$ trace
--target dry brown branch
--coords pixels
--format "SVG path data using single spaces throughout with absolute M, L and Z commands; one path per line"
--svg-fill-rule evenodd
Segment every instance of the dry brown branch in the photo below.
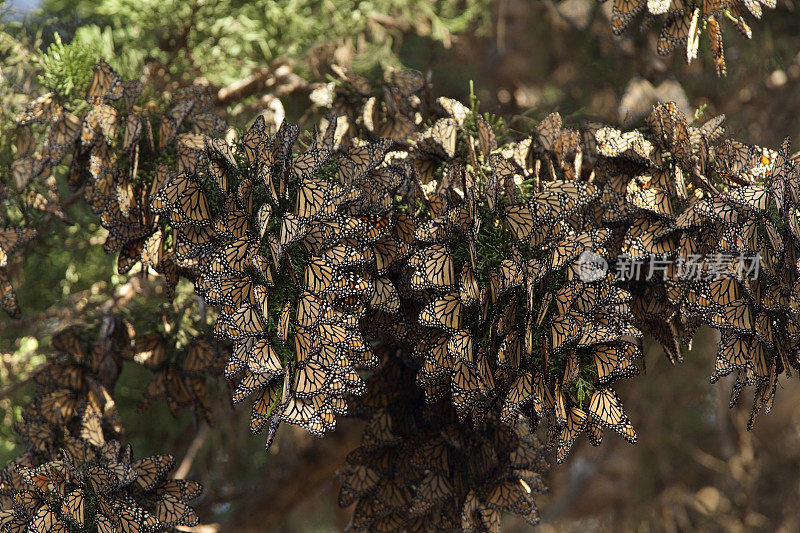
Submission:
M 183 479 L 187 476 L 198 453 L 205 443 L 210 434 L 210 428 L 208 424 L 204 422 L 200 427 L 188 448 L 179 466 L 175 471 L 172 477 L 176 479 Z
M 219 105 L 226 106 L 242 101 L 248 97 L 262 93 L 266 93 L 247 105 L 239 107 L 234 114 L 238 116 L 244 115 L 249 116 L 268 107 L 272 99 L 282 97 L 293 93 L 299 90 L 308 90 L 309 83 L 295 73 L 289 63 L 282 61 L 278 61 L 267 67 L 262 67 L 255 70 L 251 75 L 244 79 L 222 88 L 217 91 L 217 100 Z
M 251 75 L 244 79 L 240 80 L 220 89 L 217 94 L 217 99 L 220 105 L 226 105 L 234 101 L 238 101 L 263 90 L 267 80 L 271 75 L 271 68 L 261 67 L 255 70 Z

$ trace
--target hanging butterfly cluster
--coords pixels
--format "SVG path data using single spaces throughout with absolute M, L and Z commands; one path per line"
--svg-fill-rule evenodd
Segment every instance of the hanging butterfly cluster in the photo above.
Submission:
M 558 447 L 561 462 L 580 433 L 586 430 L 592 442 L 598 444 L 606 427 L 635 442 L 636 436 L 610 383 L 635 374 L 641 334 L 632 324 L 629 294 L 606 276 L 581 279 L 584 255 L 602 260 L 612 233 L 603 225 L 599 189 L 585 180 L 592 168 L 584 168 L 582 138 L 578 131 L 563 130 L 557 113 L 546 118 L 532 135 L 498 150 L 497 135 L 487 120 L 453 99 L 439 98 L 431 109 L 445 116 L 428 120 L 431 125 L 386 155 L 388 160 L 404 162 L 415 180 L 401 204 L 422 206 L 409 222 L 414 231 L 415 252 L 408 258 L 400 294 L 412 301 L 410 325 L 395 319 L 386 324 L 393 340 L 412 341 L 421 366 L 417 380 L 430 403 L 448 396 L 462 420 L 470 416 L 478 423 L 494 408 L 507 423 L 514 424 L 522 411 L 532 427 L 543 417 L 549 420 L 551 444 Z M 368 135 L 376 129 L 368 119 L 344 115 Z M 405 96 L 408 108 L 425 110 L 413 94 Z M 344 80 L 344 99 L 352 92 L 353 80 Z M 370 108 L 380 116 L 383 108 Z M 367 325 L 386 323 L 379 319 Z
M 495 133 L 484 117 L 452 114 L 422 133 L 414 156 L 422 188 L 436 186 L 424 196 L 430 211 L 421 214 L 416 234 L 418 250 L 408 259 L 410 288 L 426 301 L 417 321 L 423 332 L 414 349 L 422 363 L 418 378 L 429 402 L 448 395 L 460 417 L 480 421 L 494 408 L 507 424 L 515 424 L 522 413 L 534 429 L 540 420 L 548 419 L 550 444 L 558 448 L 558 461 L 563 461 L 578 435 L 585 430 L 596 445 L 607 427 L 634 443 L 637 438 L 610 383 L 636 373 L 634 362 L 641 357 L 639 330 L 632 326 L 628 292 L 615 285 L 606 272 L 584 276 L 587 259 L 603 261 L 611 234 L 600 222 L 599 189 L 583 180 L 582 150 L 578 131 L 563 130 L 557 113 L 546 118 L 532 135 L 498 151 Z M 427 145 L 441 146 L 434 167 Z M 442 123 L 453 125 L 447 136 L 442 135 Z
M 279 287 L 300 287 L 294 329 L 342 320 L 342 337 L 360 330 L 369 337 L 409 345 L 426 409 L 453 423 L 457 434 L 470 428 L 478 440 L 495 431 L 533 430 L 546 418 L 548 439 L 561 463 L 581 433 L 597 446 L 608 428 L 633 443 L 637 436 L 613 387 L 615 381 L 637 375 L 643 330 L 660 340 L 673 360 L 681 360 L 681 349 L 701 323 L 724 329 L 717 375 L 738 370 L 734 397 L 746 385 L 756 385 L 758 407 L 770 404 L 777 375 L 786 368 L 796 336 L 790 306 L 796 260 L 784 261 L 791 226 L 775 219 L 791 207 L 794 164 L 784 155 L 722 139 L 721 118 L 695 128 L 669 103 L 656 108 L 642 131 L 623 132 L 596 124 L 581 132 L 563 129 L 558 114 L 549 115 L 528 137 L 509 144 L 504 130 L 456 101 L 440 98 L 431 106 L 420 97 L 422 88 L 392 92 L 393 104 L 374 104 L 366 117 L 348 80 L 334 103 L 322 136 L 317 135 L 307 149 L 292 157 L 287 125 L 268 137 L 258 121 L 235 148 L 209 145 L 208 170 L 191 179 L 224 208 L 212 208 L 213 246 L 200 252 L 202 273 L 196 288 L 212 303 L 223 305 L 217 332 L 238 342 L 227 373 L 242 376 L 235 400 L 258 391 L 252 419 L 254 431 L 287 420 L 318 434 L 325 429 L 326 398 L 341 399 L 329 389 L 313 388 L 317 403 L 303 415 L 294 415 L 308 363 L 344 347 L 322 332 L 312 342 L 295 333 L 295 351 L 279 356 L 291 322 L 285 296 L 269 307 Z M 359 502 L 355 528 L 403 528 L 414 521 L 413 500 L 422 480 L 390 469 L 383 472 L 393 483 L 381 483 L 379 445 L 366 444 L 353 456 L 341 503 Z M 702 273 L 715 253 L 769 252 L 770 276 L 741 288 L 743 297 L 731 296 L 732 280 L 693 281 L 679 275 L 681 253 L 701 255 Z M 375 134 L 386 126 L 367 117 L 396 121 L 398 107 L 406 110 L 408 137 L 389 145 Z M 397 399 L 369 414 L 376 426 L 424 424 L 407 420 Z M 619 275 L 624 263 L 646 258 L 672 264 L 638 278 Z M 365 226 L 338 234 L 356 223 L 328 222 L 349 210 L 351 218 L 385 226 L 378 234 Z M 343 245 L 362 252 L 351 262 L 320 250 Z M 344 297 L 334 291 L 338 279 L 349 279 L 350 291 L 362 279 L 373 283 Z M 493 530 L 491 507 L 468 499 L 486 522 L 474 528 Z M 418 440 L 386 436 L 395 455 L 398 447 L 420 448 Z M 445 513 L 436 505 L 436 516 L 456 517 L 468 500 L 457 500 Z M 382 391 L 384 369 L 372 370 L 367 378 Z M 168 202 L 178 219 L 185 217 L 178 196 Z M 324 366 L 317 383 L 337 383 Z M 296 233 L 305 256 L 289 251 Z M 324 188 L 310 185 L 310 175 L 327 182 Z M 779 211 L 772 210 L 768 198 L 781 198 Z M 319 151 L 336 163 L 329 170 Z M 354 166 L 356 152 L 369 162 Z M 368 444 L 374 437 L 375 427 L 364 434 Z M 282 282 L 275 280 L 286 262 Z M 363 208 L 372 215 L 352 215 Z M 384 241 L 362 237 L 372 233 Z
M 157 455 L 133 461 L 131 446 L 122 448 L 118 441 L 112 440 L 104 444 L 93 458 L 75 458 L 63 450 L 59 458 L 34 467 L 17 462 L 0 483 L 0 530 L 7 533 L 90 531 L 105 533 L 134 531 L 149 532 L 176 531 L 176 526 L 195 526 L 198 521 L 196 512 L 186 503 L 202 493 L 202 487 L 194 481 L 167 479 L 175 464 L 171 455 Z
M 129 332 L 120 321 L 109 319 L 103 325 L 94 343 L 88 347 L 83 344 L 76 328 L 66 329 L 53 336 L 52 345 L 57 354 L 35 374 L 36 393 L 33 399 L 22 411 L 22 419 L 15 428 L 27 443 L 31 461 L 42 461 L 57 457 L 61 448 L 75 458 L 93 457 L 97 448 L 107 441 L 121 437 L 122 424 L 113 395 L 114 386 L 121 371 L 123 354 L 130 343 Z
M 383 160 L 389 141 L 366 143 L 334 154 L 335 120 L 301 152 L 294 152 L 299 131 L 296 125 L 285 123 L 271 135 L 262 117 L 258 119 L 233 148 L 220 140 L 208 144 L 204 162 L 195 172 L 175 175 L 153 198 L 154 211 L 169 215 L 172 226 L 195 227 L 205 240 L 195 248 L 200 274 L 194 287 L 208 302 L 221 307 L 215 328 L 218 336 L 235 342 L 233 352 L 225 369 L 225 375 L 238 381 L 233 400 L 238 403 L 255 393 L 250 429 L 257 433 L 269 426 L 268 443 L 280 423 L 296 424 L 319 436 L 335 426 L 335 416 L 346 412 L 345 394 L 360 394 L 365 386 L 355 368 L 372 366 L 375 358 L 358 325 L 369 307 L 390 308 L 395 291 L 389 280 L 379 275 L 392 259 L 383 251 L 396 232 L 392 217 L 380 215 L 380 202 L 356 187 L 374 176 L 388 177 L 386 187 L 391 187 L 393 168 L 376 168 Z
M 726 75 L 726 68 L 721 25 L 726 21 L 730 22 L 749 40 L 752 36 L 752 32 L 744 16 L 746 12 L 759 20 L 762 15 L 762 6 L 772 9 L 776 8 L 776 0 L 613 0 L 611 15 L 612 32 L 616 35 L 622 35 L 642 13 L 643 24 L 648 24 L 657 19 L 664 20 L 659 34 L 657 47 L 659 55 L 667 55 L 677 48 L 685 46 L 687 62 L 690 62 L 697 57 L 701 32 L 707 34 L 713 57 L 717 75 Z M 597 0 L 602 3 L 607 0 Z
M 225 359 L 223 352 L 211 338 L 195 337 L 182 350 L 177 347 L 174 335 L 166 335 L 160 332 L 155 332 L 136 337 L 131 354 L 132 360 L 153 372 L 153 377 L 144 390 L 138 406 L 140 412 L 145 410 L 157 400 L 164 398 L 173 416 L 177 416 L 183 408 L 190 408 L 201 415 L 210 423 L 212 419 L 212 394 L 209 388 L 209 378 L 222 376 Z
M 215 334 L 235 345 L 227 361 L 206 338 L 179 344 L 160 332 L 134 337 L 121 322 L 109 322 L 92 350 L 84 350 L 74 330 L 53 339 L 64 358 L 39 372 L 36 399 L 25 409 L 19 431 L 31 445 L 26 468 L 52 459 L 64 448 L 69 461 L 105 461 L 98 450 L 121 432 L 112 392 L 124 358 L 140 363 L 155 373 L 140 407 L 164 396 L 173 413 L 188 405 L 208 417 L 209 395 L 204 378 L 222 373 L 235 382 L 234 403 L 254 397 L 249 425 L 254 434 L 268 428 L 267 446 L 281 423 L 297 424 L 316 436 L 330 431 L 349 408 L 368 421 L 360 447 L 349 455 L 339 503 L 355 504 L 355 530 L 396 530 L 427 526 L 496 532 L 504 510 L 536 521 L 532 494 L 544 491 L 542 445 L 532 436 L 542 420 L 558 462 L 563 462 L 581 433 L 597 446 L 608 429 L 635 443 L 636 434 L 613 384 L 640 372 L 643 334 L 657 338 L 672 361 L 678 361 L 700 324 L 719 329 L 721 338 L 712 381 L 735 373 L 732 405 L 746 385 L 756 388 L 751 426 L 759 410 L 772 406 L 778 375 L 800 367 L 798 281 L 800 273 L 800 172 L 786 142 L 778 152 L 723 138 L 722 116 L 694 126 L 671 103 L 656 106 L 642 129 L 625 132 L 594 123 L 580 131 L 563 128 L 559 114 L 552 114 L 521 139 L 496 119 L 448 98 L 431 99 L 422 75 L 408 71 L 388 72 L 378 98 L 367 81 L 338 67 L 319 130 L 302 136 L 298 126 L 286 122 L 272 131 L 261 117 L 235 141 L 211 137 L 225 126 L 211 114 L 208 93 L 196 88 L 176 92 L 155 137 L 147 113 L 137 105 L 141 86 L 124 82 L 101 60 L 89 93 L 90 110 L 81 118 L 65 144 L 74 148 L 71 177 L 109 230 L 108 251 L 121 249 L 119 267 L 125 273 L 139 260 L 176 282 L 179 271 L 194 281 L 196 292 L 217 309 Z M 41 117 L 52 128 L 66 111 L 51 111 L 46 99 L 30 106 L 22 123 Z M 61 160 L 55 147 L 27 160 L 32 168 Z M 32 234 L 9 228 L 5 256 Z M 138 523 L 161 520 L 151 507 Z
M 12 166 L 13 179 L 19 191 L 42 175 L 52 181 L 48 190 L 53 199 L 48 203 L 44 199 L 32 205 L 41 205 L 65 218 L 58 203 L 52 169 L 62 161 L 66 154 L 71 154 L 68 182 L 73 191 L 83 187 L 83 196 L 109 233 L 103 248 L 110 254 L 118 252 L 118 272 L 124 274 L 139 262 L 166 276 L 168 294 L 172 295 L 180 273 L 192 278 L 196 275 L 194 262 L 179 259 L 171 246 L 172 241 L 193 239 L 194 235 L 171 234 L 150 207 L 150 196 L 160 189 L 170 175 L 169 166 L 178 172 L 192 171 L 202 153 L 207 136 L 222 133 L 226 127 L 225 121 L 211 112 L 213 101 L 208 88 L 196 86 L 180 89 L 172 94 L 170 106 L 164 114 L 159 114 L 159 106 L 141 98 L 144 86 L 140 80 L 124 81 L 102 58 L 97 64 L 85 99 L 87 104 L 69 112 L 59 103 L 56 95 L 49 93 L 31 102 L 18 118 L 18 136 L 28 148 L 18 150 L 19 157 Z M 35 153 L 31 124 L 47 124 L 44 147 Z M 42 195 L 31 188 L 29 194 Z
M 538 522 L 538 511 L 532 496 L 546 491 L 542 476 L 548 466 L 542 455 L 544 448 L 531 433 L 523 434 L 501 422 L 496 414 L 485 417 L 477 427 L 460 422 L 453 408 L 445 402 L 427 405 L 421 392 L 415 385 L 416 363 L 386 354 L 378 377 L 370 383 L 369 393 L 357 401 L 355 411 L 367 419 L 360 446 L 349 453 L 345 469 L 339 474 L 342 484 L 338 503 L 344 508 L 355 503 L 352 524 L 353 531 L 407 531 L 430 530 L 497 531 L 503 511 L 516 513 L 532 524 Z
M 27 450 L 0 472 L 0 531 L 70 531 L 76 527 L 105 532 L 126 531 L 172 531 L 176 525 L 194 525 L 198 521 L 195 512 L 185 503 L 200 494 L 201 487 L 195 482 L 166 479 L 174 463 L 171 456 L 163 455 L 132 461 L 130 447 L 122 449 L 117 439 L 124 435 L 121 420 L 113 395 L 124 359 L 132 359 L 144 364 L 140 341 L 132 347 L 132 328 L 125 321 L 108 317 L 104 320 L 93 343 L 88 347 L 83 339 L 88 331 L 74 327 L 63 330 L 53 336 L 52 345 L 57 354 L 35 372 L 35 397 L 22 409 L 22 420 L 14 427 L 27 444 Z M 198 363 L 208 356 L 198 353 L 193 357 Z M 198 350 L 199 346 L 189 349 L 189 358 Z M 167 381 L 165 389 L 173 385 Z
M 596 132 L 598 150 L 602 155 L 599 165 L 616 169 L 605 185 L 608 201 L 603 208 L 627 227 L 617 261 L 648 255 L 662 262 L 661 267 L 650 262 L 652 280 L 631 283 L 634 313 L 643 329 L 660 341 L 671 358 L 680 360 L 681 344 L 688 344 L 700 324 L 720 330 L 721 335 L 712 382 L 732 373 L 736 376 L 730 403 L 734 405 L 745 386 L 754 386 L 755 394 L 750 427 L 761 408 L 772 408 L 778 375 L 800 366 L 798 339 L 798 250 L 800 234 L 798 211 L 800 168 L 790 156 L 788 140 L 778 152 L 722 138 L 722 116 L 698 128 L 691 126 L 672 103 L 657 105 L 648 119 L 649 140 L 637 131 L 624 133 L 606 128 Z

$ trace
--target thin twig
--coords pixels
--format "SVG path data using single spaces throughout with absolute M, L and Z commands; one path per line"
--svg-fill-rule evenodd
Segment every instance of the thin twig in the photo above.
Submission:
M 203 422 L 197 432 L 186 452 L 179 466 L 175 471 L 173 475 L 173 479 L 183 479 L 188 475 L 194 460 L 210 434 L 210 426 L 205 422 Z
M 260 67 L 254 71 L 251 75 L 244 79 L 240 80 L 220 89 L 217 94 L 218 103 L 222 105 L 226 105 L 234 101 L 241 100 L 260 91 L 265 86 L 267 79 L 273 74 L 270 68 Z
M 38 372 L 38 370 L 32 373 L 23 379 L 19 381 L 7 385 L 0 390 L 0 399 L 6 398 L 27 384 L 35 377 Z

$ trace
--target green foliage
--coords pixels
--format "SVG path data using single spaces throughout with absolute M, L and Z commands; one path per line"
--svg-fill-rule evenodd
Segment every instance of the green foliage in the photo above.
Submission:
M 97 54 L 95 50 L 82 44 L 78 41 L 74 41 L 68 44 L 63 43 L 60 35 L 56 32 L 54 39 L 43 55 L 36 60 L 42 71 L 38 79 L 43 87 L 57 94 L 63 101 L 72 102 L 82 98 L 92 78 L 92 69 L 97 60 Z
M 178 78 L 205 77 L 215 84 L 227 84 L 246 76 L 254 66 L 263 66 L 278 58 L 300 58 L 313 49 L 330 45 L 347 48 L 353 55 L 353 66 L 360 71 L 377 65 L 396 64 L 397 47 L 404 28 L 411 27 L 435 40 L 448 44 L 452 33 L 463 31 L 473 25 L 483 29 L 488 27 L 488 0 L 437 1 L 419 0 L 291 0 L 283 3 L 267 0 L 224 2 L 212 2 L 200 0 L 177 0 L 170 2 L 150 0 L 47 0 L 42 14 L 64 20 L 71 16 L 82 24 L 75 31 L 75 40 L 83 46 L 92 46 L 114 63 L 124 77 L 139 75 L 145 60 L 154 59 L 169 66 L 170 73 Z
M 31 50 L 39 44 L 39 36 L 31 37 L 23 31 L 18 24 L 14 24 L 5 20 L 4 1 L 0 0 L 0 66 L 0 100 L 3 104 L 0 108 L 0 172 L 6 173 L 9 166 L 16 156 L 16 150 L 14 144 L 14 137 L 11 133 L 15 127 L 14 123 L 17 113 L 22 107 L 27 98 L 22 89 L 31 78 L 31 71 L 35 70 L 33 60 L 35 56 Z

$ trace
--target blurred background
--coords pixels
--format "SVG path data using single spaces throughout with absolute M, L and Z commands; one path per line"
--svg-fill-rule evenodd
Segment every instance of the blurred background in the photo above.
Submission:
M 702 35 L 698 59 L 688 66 L 680 49 L 666 58 L 655 53 L 659 25 L 635 22 L 622 39 L 610 31 L 611 2 L 599 4 L 594 0 L 459 0 L 317 0 L 215 2 L 210 0 L 0 0 L 0 96 L 3 100 L 0 134 L 8 130 L 22 102 L 41 93 L 38 78 L 49 46 L 57 37 L 92 60 L 103 55 L 127 80 L 146 73 L 167 88 L 194 82 L 210 85 L 217 96 L 218 110 L 240 129 L 262 109 L 276 109 L 276 98 L 289 120 L 303 120 L 311 92 L 329 82 L 332 62 L 379 80 L 381 68 L 403 66 L 419 70 L 430 79 L 434 93 L 466 101 L 472 86 L 483 110 L 506 116 L 512 124 L 536 121 L 557 110 L 571 126 L 589 120 L 636 128 L 655 102 L 673 100 L 690 116 L 726 114 L 728 132 L 738 140 L 776 148 L 785 137 L 800 140 L 800 2 L 781 0 L 758 21 L 750 17 L 753 37 L 746 40 L 731 23 L 724 22 L 728 76 L 717 78 L 707 38 Z M 610 434 L 599 449 L 580 440 L 566 464 L 550 471 L 551 495 L 539 498 L 543 531 L 633 530 L 638 531 L 800 531 L 800 408 L 800 386 L 782 380 L 774 411 L 761 416 L 753 432 L 745 431 L 748 407 L 728 409 L 729 382 L 710 385 L 717 340 L 712 332 L 701 330 L 683 364 L 672 367 L 656 344 L 646 343 L 646 372 L 618 388 L 641 440 L 635 447 Z M 335 433 L 322 441 L 289 426 L 283 429 L 268 454 L 263 451 L 263 436 L 252 437 L 247 430 L 248 409 L 233 409 L 220 386 L 212 426 L 185 413 L 175 420 L 162 401 L 139 417 L 135 406 L 150 375 L 133 367 L 123 373 L 116 398 L 137 457 L 172 449 L 182 469 L 207 487 L 196 506 L 206 525 L 199 530 L 315 532 L 341 531 L 350 513 L 335 506 L 338 487 L 333 475 L 359 439 L 361 427 L 357 421 L 343 421 Z M 68 209 L 73 226 L 52 224 L 20 263 L 9 267 L 25 314 L 20 322 L 0 318 L 0 459 L 4 465 L 19 452 L 12 426 L 30 393 L 28 378 L 43 359 L 54 331 L 99 311 L 122 308 L 136 292 L 138 304 L 126 313 L 147 314 L 161 305 L 161 286 L 137 275 L 112 275 L 114 260 L 101 251 L 105 232 L 83 206 Z M 194 312 L 189 284 L 181 286 L 184 306 Z M 525 531 L 530 527 L 507 518 L 504 531 Z

